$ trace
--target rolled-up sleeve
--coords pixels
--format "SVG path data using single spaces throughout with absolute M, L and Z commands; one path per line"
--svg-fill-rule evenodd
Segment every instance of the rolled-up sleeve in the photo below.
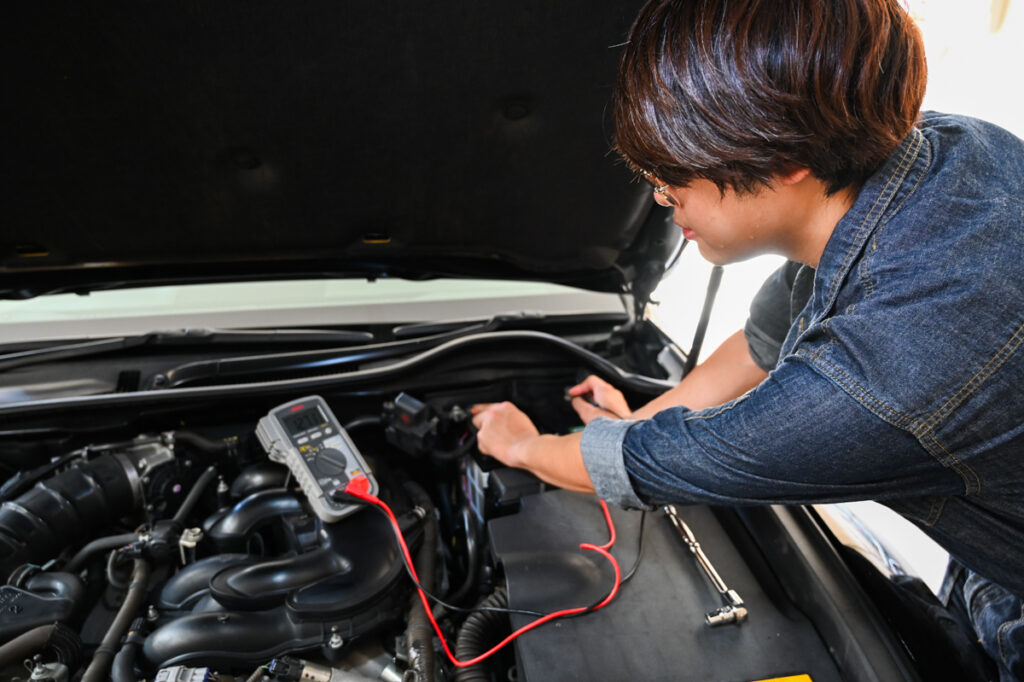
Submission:
M 615 420 L 600 418 L 592 421 L 584 430 L 581 441 L 584 465 L 595 488 L 595 492 L 600 498 L 624 508 L 641 508 L 645 506 L 635 494 L 623 460 L 623 441 L 629 429 L 638 422 L 630 420 Z
M 786 361 L 756 389 L 736 401 L 698 412 L 673 407 L 644 422 L 594 422 L 586 428 L 581 444 L 585 464 L 600 497 L 623 506 L 674 503 L 745 504 L 798 504 L 866 499 L 886 500 L 914 495 L 953 495 L 963 491 L 959 477 L 934 459 L 912 435 L 880 419 L 812 367 L 799 361 Z

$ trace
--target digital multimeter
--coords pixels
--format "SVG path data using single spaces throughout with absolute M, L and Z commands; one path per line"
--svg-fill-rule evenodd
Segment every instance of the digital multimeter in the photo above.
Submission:
M 286 465 L 298 481 L 316 515 L 325 522 L 336 521 L 361 508 L 357 505 L 339 502 L 332 498 L 332 493 L 344 489 L 350 479 L 361 475 L 367 478 L 370 494 L 377 495 L 378 485 L 367 465 L 344 429 L 340 425 L 324 399 L 318 396 L 309 396 L 277 406 L 259 421 L 256 431 L 257 437 L 271 460 Z

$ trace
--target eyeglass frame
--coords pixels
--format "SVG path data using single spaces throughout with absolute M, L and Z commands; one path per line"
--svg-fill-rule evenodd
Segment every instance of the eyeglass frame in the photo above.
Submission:
M 654 193 L 658 194 L 665 195 L 669 186 L 667 183 L 658 185 L 657 180 L 649 171 L 644 170 L 640 170 L 639 173 L 644 180 L 650 184 Z

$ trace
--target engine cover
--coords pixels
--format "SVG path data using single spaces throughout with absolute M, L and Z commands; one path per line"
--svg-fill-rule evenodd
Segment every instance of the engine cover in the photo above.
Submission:
M 753 570 L 708 506 L 681 508 L 684 516 L 727 583 L 742 595 L 750 611 L 749 620 L 741 625 L 709 629 L 703 614 L 721 605 L 718 594 L 662 512 L 647 512 L 643 559 L 635 575 L 609 606 L 593 613 L 532 630 L 515 641 L 520 678 L 536 682 L 576 679 L 712 680 L 749 680 L 805 673 L 817 682 L 838 682 L 841 678 L 826 646 L 810 622 L 785 599 L 770 574 Z M 608 533 L 600 506 L 593 496 L 555 490 L 523 498 L 520 514 L 492 520 L 488 525 L 495 557 L 504 565 L 511 608 L 550 610 L 590 605 L 606 594 L 613 584 L 613 573 L 601 556 L 579 549 L 580 542 L 604 543 Z M 619 536 L 613 550 L 625 574 L 632 565 L 637 552 L 641 512 L 612 508 L 611 512 Z M 514 629 L 533 619 L 529 616 L 511 615 Z

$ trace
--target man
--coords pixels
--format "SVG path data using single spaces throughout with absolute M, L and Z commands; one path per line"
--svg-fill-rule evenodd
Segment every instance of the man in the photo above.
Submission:
M 918 112 L 926 83 L 920 33 L 896 0 L 653 0 L 639 13 L 623 55 L 615 98 L 616 149 L 653 187 L 655 202 L 672 207 L 676 222 L 710 262 L 725 263 L 772 251 L 793 261 L 762 289 L 745 332 L 733 336 L 677 387 L 633 414 L 614 388 L 592 377 L 572 391 L 590 395 L 600 408 L 573 401 L 587 425 L 581 435 L 541 435 L 523 413 L 509 403 L 474 407 L 480 450 L 563 488 L 595 492 L 604 499 L 632 507 L 666 503 L 795 504 L 875 498 L 918 524 L 964 566 L 954 589 L 1004 680 L 1024 675 L 1024 501 L 1024 153 L 1024 142 L 995 127 L 975 120 Z

